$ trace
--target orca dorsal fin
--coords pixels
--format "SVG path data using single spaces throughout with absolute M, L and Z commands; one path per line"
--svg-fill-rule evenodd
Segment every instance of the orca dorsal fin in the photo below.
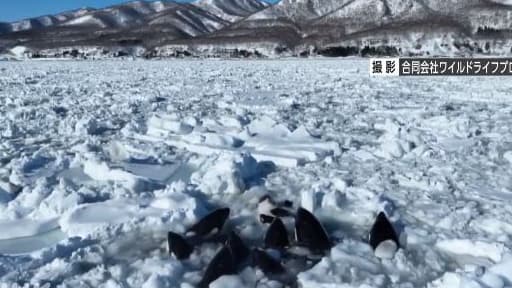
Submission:
M 230 249 L 226 246 L 224 246 L 217 253 L 211 261 L 205 271 L 201 280 L 197 286 L 201 288 L 205 288 L 209 287 L 210 283 L 216 280 L 222 276 L 236 273 L 236 269 L 235 264 L 233 261 L 233 256 Z
M 239 236 L 239 235 L 232 231 L 230 233 L 226 242 L 226 248 L 227 246 L 230 250 L 233 258 L 233 262 L 236 267 L 240 265 L 242 263 L 248 258 L 250 254 L 250 250 Z
M 323 253 L 331 249 L 331 243 L 326 231 L 322 225 L 314 215 L 310 212 L 304 208 L 300 207 L 297 211 L 295 219 L 295 235 L 298 246 L 299 245 L 307 248 L 313 252 L 318 252 Z
M 398 248 L 399 242 L 398 236 L 393 226 L 384 212 L 380 212 L 377 217 L 371 229 L 369 236 L 369 243 L 374 250 L 383 242 L 387 240 L 394 241 Z
M 179 260 L 183 260 L 189 258 L 189 257 L 193 251 L 193 246 L 187 242 L 187 240 L 180 235 L 176 233 L 172 232 L 168 232 L 168 243 L 169 253 L 173 254 Z
M 281 250 L 287 248 L 289 245 L 288 233 L 284 224 L 280 218 L 276 217 L 271 224 L 268 229 L 265 235 L 264 242 L 266 248 L 269 248 Z

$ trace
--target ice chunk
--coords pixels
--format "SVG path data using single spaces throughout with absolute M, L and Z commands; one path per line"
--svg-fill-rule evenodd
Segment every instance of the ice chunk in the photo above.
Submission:
M 436 247 L 449 253 L 460 255 L 467 255 L 480 258 L 487 258 L 495 262 L 500 262 L 502 255 L 507 249 L 503 244 L 499 243 L 491 243 L 480 241 L 473 241 L 469 239 L 448 239 L 446 240 L 441 240 L 436 243 Z
M 148 135 L 159 136 L 166 136 L 170 134 L 175 134 L 182 135 L 191 133 L 194 127 L 184 122 L 180 121 L 178 115 L 154 115 L 149 118 L 147 125 L 148 127 Z
M 40 220 L 28 219 L 6 220 L 0 220 L 0 231 L 3 231 L 0 234 L 0 240 L 18 238 L 23 237 L 27 237 L 48 232 L 55 229 L 59 227 L 57 219 L 46 219 Z
M 493 273 L 502 277 L 503 277 L 503 279 L 507 281 L 507 285 L 512 285 L 512 254 L 507 254 L 503 256 L 503 260 L 499 263 L 489 268 L 489 271 Z
M 211 288 L 234 288 L 245 287 L 245 286 L 240 276 L 236 275 L 226 275 L 219 278 L 213 282 L 208 286 Z
M 375 252 L 375 256 L 379 258 L 386 259 L 392 259 L 394 256 L 398 248 L 396 242 L 392 240 L 386 240 L 381 243 L 376 247 Z
M 260 176 L 260 168 L 257 161 L 249 154 L 243 153 L 244 154 L 221 153 L 218 155 L 210 158 L 206 164 L 201 167 L 201 169 L 193 173 L 191 177 L 192 183 L 197 184 L 202 191 L 207 194 L 234 194 L 244 192 L 249 181 L 256 179 Z

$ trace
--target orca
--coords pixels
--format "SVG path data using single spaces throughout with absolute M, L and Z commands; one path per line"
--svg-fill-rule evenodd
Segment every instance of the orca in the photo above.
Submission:
M 295 237 L 298 245 L 307 248 L 311 251 L 315 253 L 324 253 L 331 249 L 331 243 L 329 237 L 326 232 L 323 226 L 313 214 L 304 208 L 300 207 L 297 211 L 295 218 Z
M 265 235 L 264 241 L 265 247 L 278 250 L 284 250 L 290 245 L 286 228 L 284 224 L 280 218 L 276 217 L 271 224 L 268 229 Z
M 274 275 L 277 274 L 281 274 L 286 271 L 280 262 L 261 249 L 254 249 L 252 254 L 252 258 L 253 266 L 260 268 L 266 275 L 270 274 Z
M 198 287 L 202 288 L 206 288 L 214 281 L 221 277 L 221 276 L 235 274 L 236 272 L 236 266 L 233 260 L 233 256 L 231 251 L 228 246 L 223 246 L 215 256 L 209 264 L 205 271 L 201 280 L 198 284 Z
M 377 257 L 382 258 L 392 258 L 394 254 L 399 247 L 399 241 L 398 236 L 393 226 L 389 220 L 384 212 L 380 212 L 377 217 L 371 229 L 369 236 L 369 243 L 374 250 Z
M 175 257 L 179 260 L 184 260 L 188 258 L 190 258 L 189 257 L 193 251 L 193 246 L 188 243 L 186 239 L 185 239 L 180 235 L 173 232 L 168 232 L 168 241 L 169 253 L 175 255 Z
M 233 261 L 233 263 L 235 267 L 236 268 L 242 264 L 248 258 L 250 254 L 250 250 L 245 244 L 241 238 L 234 232 L 231 232 L 228 237 L 227 241 L 226 242 L 226 246 L 230 251 L 232 255 Z
M 261 215 L 272 216 L 271 210 L 277 207 L 276 206 L 276 205 L 272 199 L 269 195 L 265 195 L 259 199 L 258 208 L 257 206 L 258 214 Z
M 269 195 L 262 196 L 259 201 L 258 210 L 259 218 L 260 222 L 267 224 L 272 222 L 271 218 L 280 217 L 290 217 L 294 215 L 284 207 L 288 207 L 291 204 L 288 200 L 281 204 L 283 205 L 277 205 Z
M 222 208 L 214 211 L 204 217 L 198 222 L 188 229 L 187 235 L 200 237 L 204 237 L 220 233 L 225 223 L 229 216 L 230 212 L 230 208 Z
M 277 217 L 289 217 L 294 215 L 289 211 L 285 209 L 280 207 L 277 207 L 270 210 L 271 214 Z

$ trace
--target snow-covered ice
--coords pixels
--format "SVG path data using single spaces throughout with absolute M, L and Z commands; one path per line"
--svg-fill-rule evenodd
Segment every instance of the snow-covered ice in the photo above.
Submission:
M 61 62 L 0 62 L 0 287 L 193 287 L 220 246 L 212 243 L 195 249 L 190 259 L 181 263 L 167 253 L 166 231 L 181 233 L 214 208 L 225 206 L 231 208 L 231 225 L 252 245 L 260 243 L 266 228 L 257 219 L 259 198 L 269 193 L 277 202 L 288 200 L 315 213 L 335 243 L 330 253 L 311 269 L 297 273 L 298 287 L 364 287 L 497 288 L 512 287 L 512 210 L 509 205 L 512 198 L 512 82 L 505 78 L 369 78 L 367 60 L 350 59 L 338 60 L 305 60 L 237 61 L 209 60 Z M 376 215 L 384 210 L 400 236 L 400 249 L 393 254 L 377 257 L 366 239 Z M 267 279 L 262 272 L 249 266 L 238 275 L 220 277 L 211 287 L 282 287 L 275 279 Z

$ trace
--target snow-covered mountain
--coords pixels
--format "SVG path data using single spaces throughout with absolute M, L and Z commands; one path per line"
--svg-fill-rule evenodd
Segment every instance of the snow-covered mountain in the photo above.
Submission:
M 144 51 L 141 55 L 156 56 L 225 54 L 260 55 L 282 54 L 299 55 L 319 54 L 333 56 L 380 54 L 431 55 L 475 54 L 508 55 L 512 53 L 512 6 L 508 0 L 283 0 L 274 6 L 260 0 L 199 0 L 192 3 L 180 3 L 169 1 L 148 2 L 136 1 L 101 9 L 83 9 L 51 16 L 46 16 L 9 23 L 0 23 L 0 46 L 7 47 L 18 45 L 27 46 L 41 56 L 54 55 L 55 48 L 74 47 L 95 47 L 99 49 L 118 49 Z
M 145 49 L 164 44 L 173 40 L 189 39 L 214 32 L 245 18 L 269 6 L 264 2 L 257 0 L 204 0 L 192 4 L 169 1 L 158 1 L 154 2 L 138 1 L 130 2 L 101 9 L 83 9 L 50 16 L 46 16 L 9 23 L 0 24 L 0 31 L 3 35 L 0 40 L 0 46 L 5 46 L 21 45 L 29 47 L 39 55 L 41 51 L 49 49 L 53 50 L 68 47 L 86 46 L 103 47 L 107 49 L 114 47 L 138 46 Z
M 506 55 L 511 54 L 512 38 L 512 7 L 505 4 L 509 1 L 466 0 L 311 0 L 283 0 L 278 4 L 258 12 L 215 35 L 215 41 L 210 37 L 205 43 L 211 44 L 223 40 L 227 42 L 250 38 L 254 39 L 255 34 L 260 42 L 277 44 L 276 49 L 294 54 L 306 55 L 313 53 L 336 56 L 352 55 L 383 54 L 427 55 L 479 54 Z
M 7 32 L 15 32 L 33 30 L 51 27 L 54 26 L 59 25 L 73 19 L 80 17 L 85 14 L 90 13 L 95 10 L 92 8 L 82 8 L 80 9 L 66 12 L 54 15 L 47 15 L 29 19 L 26 19 L 10 23 L 4 23 L 0 24 L 0 31 Z
M 263 10 L 269 6 L 266 2 L 255 1 L 251 0 L 199 0 L 194 4 L 208 12 L 226 20 L 232 22 L 242 19 L 258 11 Z

